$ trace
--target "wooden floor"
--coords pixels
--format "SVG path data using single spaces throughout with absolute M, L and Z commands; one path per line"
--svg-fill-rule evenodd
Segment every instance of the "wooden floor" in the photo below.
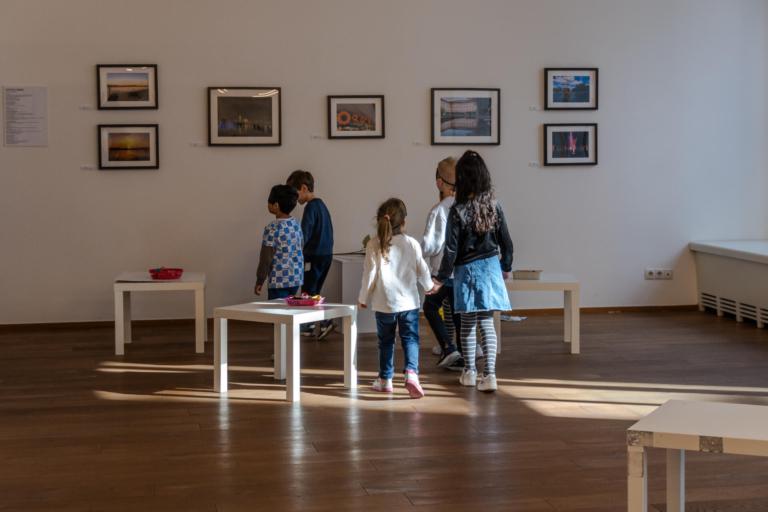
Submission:
M 768 331 L 698 312 L 589 314 L 582 317 L 582 355 L 572 357 L 562 339 L 559 317 L 533 317 L 521 323 L 503 323 L 505 349 L 498 363 L 500 390 L 491 396 L 458 386 L 454 373 L 437 371 L 427 341 L 421 349 L 422 378 L 428 395 L 419 401 L 409 400 L 400 380 L 391 399 L 361 388 L 355 396 L 341 386 L 342 345 L 336 333 L 324 342 L 306 341 L 302 343 L 303 393 L 300 407 L 283 402 L 284 388 L 270 375 L 271 327 L 243 324 L 231 326 L 231 392 L 227 400 L 212 393 L 212 346 L 208 343 L 205 355 L 194 355 L 192 325 L 136 326 L 136 341 L 126 347 L 125 357 L 114 357 L 110 327 L 0 332 L 0 510 L 113 511 L 404 511 L 625 511 L 625 430 L 634 420 L 670 398 L 768 404 Z M 768 459 L 691 454 L 687 465 L 689 510 L 768 510 Z M 360 345 L 361 384 L 368 384 L 376 369 L 375 339 L 366 334 Z M 650 502 L 664 503 L 663 453 L 651 454 Z

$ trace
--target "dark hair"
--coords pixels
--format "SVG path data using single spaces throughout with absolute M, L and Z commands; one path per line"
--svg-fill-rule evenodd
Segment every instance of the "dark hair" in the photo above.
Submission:
M 498 217 L 490 174 L 486 165 L 482 158 L 476 151 L 467 150 L 456 163 L 456 204 L 466 204 L 470 222 L 477 233 L 486 233 L 494 229 L 498 221 Z
M 311 173 L 307 171 L 299 170 L 295 170 L 289 176 L 286 183 L 291 186 L 300 191 L 302 185 L 306 185 L 309 192 L 314 192 L 314 179 Z
M 281 212 L 285 214 L 290 214 L 296 207 L 298 200 L 298 191 L 293 187 L 289 185 L 274 185 L 271 190 L 267 201 L 271 204 L 277 203 Z
M 407 210 L 403 201 L 396 198 L 390 198 L 380 205 L 377 211 L 376 217 L 377 221 L 377 233 L 381 254 L 384 259 L 388 259 L 388 255 L 391 245 L 392 237 L 400 233 L 403 224 L 407 215 Z

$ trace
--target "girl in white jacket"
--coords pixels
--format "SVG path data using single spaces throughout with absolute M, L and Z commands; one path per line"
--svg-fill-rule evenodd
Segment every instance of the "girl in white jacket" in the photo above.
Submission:
M 384 202 L 377 211 L 377 235 L 367 243 L 361 288 L 358 301 L 361 308 L 371 307 L 375 313 L 379 346 L 379 374 L 373 385 L 374 390 L 382 392 L 393 392 L 393 386 L 395 333 L 398 329 L 405 357 L 405 385 L 411 398 L 419 398 L 425 395 L 418 378 L 419 334 L 419 311 L 420 301 L 418 285 L 429 291 L 433 285 L 430 270 L 423 258 L 420 243 L 403 232 L 407 213 L 405 205 L 400 199 L 391 198 Z

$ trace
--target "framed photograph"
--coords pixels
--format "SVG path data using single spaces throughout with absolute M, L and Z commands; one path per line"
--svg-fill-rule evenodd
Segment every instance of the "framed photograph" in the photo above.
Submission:
M 208 87 L 208 146 L 281 146 L 281 89 L 277 87 Z
M 158 109 L 157 65 L 151 64 L 136 64 L 134 65 L 97 65 L 98 110 L 116 109 Z
M 544 124 L 544 162 L 544 166 L 569 165 L 598 165 L 598 126 L 594 124 Z
M 136 125 L 120 124 L 112 124 L 110 125 L 98 125 L 98 136 L 99 168 L 112 170 L 133 169 L 159 169 L 158 124 L 140 124 Z
M 431 93 L 431 145 L 500 145 L 500 88 L 432 88 Z
M 362 95 L 353 95 L 349 96 L 328 96 L 328 138 L 336 139 L 385 138 L 384 99 L 383 95 L 366 96 Z
M 598 110 L 598 68 L 545 68 L 545 110 Z

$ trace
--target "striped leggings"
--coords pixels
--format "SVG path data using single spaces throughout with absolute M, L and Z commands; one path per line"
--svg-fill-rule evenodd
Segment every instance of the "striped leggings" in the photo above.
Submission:
M 466 368 L 472 370 L 476 370 L 476 364 L 475 359 L 477 340 L 477 330 L 479 333 L 481 346 L 485 355 L 485 367 L 483 371 L 483 375 L 494 375 L 495 371 L 497 347 L 497 339 L 493 319 L 493 311 L 460 313 L 461 321 L 461 338 L 462 350 L 465 361 Z
M 459 341 L 456 338 L 456 333 L 455 326 L 453 320 L 453 311 L 451 306 L 451 302 L 447 297 L 443 299 L 442 304 L 443 316 L 445 329 L 449 339 L 451 342 L 458 346 Z

